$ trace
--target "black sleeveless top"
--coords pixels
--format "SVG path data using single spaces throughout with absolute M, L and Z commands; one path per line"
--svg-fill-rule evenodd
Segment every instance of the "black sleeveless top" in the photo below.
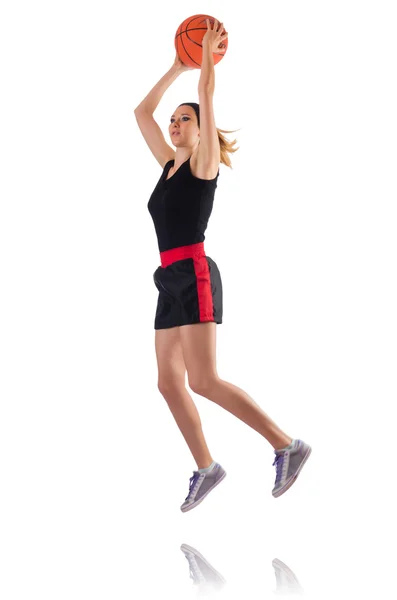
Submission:
M 166 163 L 161 176 L 151 196 L 147 205 L 155 226 L 159 250 L 161 252 L 178 247 L 202 242 L 206 239 L 204 234 L 212 211 L 215 191 L 220 170 L 214 179 L 206 180 L 195 177 L 191 171 L 189 157 L 178 169 L 170 179 L 166 180 L 167 174 L 175 161 L 171 160 Z

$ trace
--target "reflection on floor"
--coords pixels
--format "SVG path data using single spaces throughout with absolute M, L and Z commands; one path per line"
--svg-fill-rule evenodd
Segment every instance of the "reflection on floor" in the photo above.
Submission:
M 208 596 L 211 593 L 216 593 L 223 589 L 226 582 L 222 575 L 205 559 L 203 555 L 190 545 L 186 544 L 182 544 L 181 549 L 189 563 L 189 575 L 197 587 L 198 595 Z M 276 590 L 273 591 L 275 595 L 303 594 L 303 590 L 298 581 L 296 576 L 287 565 L 277 558 L 272 560 L 272 565 L 275 571 L 276 583 Z

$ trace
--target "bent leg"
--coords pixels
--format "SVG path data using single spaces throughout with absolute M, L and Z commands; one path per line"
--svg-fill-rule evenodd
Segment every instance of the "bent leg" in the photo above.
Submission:
M 292 438 L 282 431 L 245 391 L 233 384 L 223 380 L 218 375 L 216 365 L 216 326 L 214 322 L 183 326 L 181 330 L 181 340 L 185 363 L 188 373 L 189 385 L 192 391 L 214 402 L 237 417 L 259 433 L 276 449 L 281 449 L 291 444 Z
M 165 399 L 184 438 L 196 462 L 198 469 L 208 467 L 213 461 L 203 434 L 201 420 L 197 408 L 185 386 L 186 367 L 183 356 L 178 326 L 174 328 L 155 330 L 155 346 L 158 369 L 158 388 Z

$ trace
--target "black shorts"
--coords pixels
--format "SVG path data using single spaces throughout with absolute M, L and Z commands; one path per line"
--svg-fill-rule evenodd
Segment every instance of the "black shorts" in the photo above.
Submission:
M 159 292 L 154 325 L 155 330 L 203 322 L 214 322 L 218 324 L 222 324 L 223 300 L 221 275 L 217 265 L 214 260 L 205 254 L 203 242 L 191 245 L 179 247 L 160 253 L 161 264 L 153 274 L 154 282 Z

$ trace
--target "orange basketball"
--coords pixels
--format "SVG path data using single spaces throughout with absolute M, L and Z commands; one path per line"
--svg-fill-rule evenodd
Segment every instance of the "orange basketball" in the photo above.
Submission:
M 207 24 L 206 20 L 208 18 L 212 29 L 214 26 L 215 19 L 211 16 L 203 14 L 199 14 L 190 17 L 184 20 L 178 28 L 175 35 L 175 49 L 182 62 L 189 67 L 197 68 L 201 68 L 202 58 L 202 41 L 207 29 Z M 228 44 L 228 38 L 225 38 L 223 42 L 226 51 L 219 53 L 213 52 L 214 65 L 221 61 L 227 50 Z M 219 19 L 218 24 L 220 23 Z

